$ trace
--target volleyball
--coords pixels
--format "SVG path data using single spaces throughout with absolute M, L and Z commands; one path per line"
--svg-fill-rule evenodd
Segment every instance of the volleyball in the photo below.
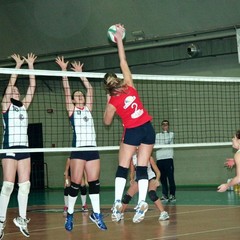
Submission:
M 113 26 L 110 26 L 107 32 L 107 34 L 108 38 L 111 42 L 116 43 L 115 37 L 114 36 L 117 30 L 117 26 L 115 25 L 111 25 Z M 124 30 L 123 34 L 122 39 L 124 39 L 126 34 L 125 29 Z

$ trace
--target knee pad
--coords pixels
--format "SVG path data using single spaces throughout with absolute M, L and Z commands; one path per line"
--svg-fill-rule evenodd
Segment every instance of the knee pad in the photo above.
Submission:
M 152 190 L 151 189 L 148 193 L 148 195 L 151 201 L 154 202 L 158 200 L 159 198 L 156 193 L 156 191 Z
M 99 180 L 95 180 L 97 181 L 88 182 L 89 186 L 89 194 L 99 194 L 100 192 L 100 184 Z
M 25 182 L 17 184 L 19 185 L 19 193 L 23 195 L 28 195 L 30 190 L 30 184 L 31 186 L 30 181 L 27 181 Z
M 128 168 L 125 168 L 121 166 L 118 166 L 116 174 L 116 177 L 118 177 L 122 178 L 127 179 L 128 175 Z
M 80 189 L 81 195 L 87 195 L 87 188 L 85 184 L 84 186 L 80 186 Z
M 73 182 L 71 182 L 71 184 L 69 188 L 69 195 L 72 197 L 77 197 L 79 192 L 80 185 Z
M 122 199 L 122 203 L 125 204 L 129 204 L 129 202 L 130 202 L 132 198 L 129 194 L 125 194 Z
M 1 195 L 10 196 L 14 188 L 14 183 L 6 181 L 3 181 L 3 183 L 1 191 Z
M 136 177 L 137 181 L 141 180 L 142 179 L 148 179 L 147 168 L 148 167 L 142 166 L 137 166 L 136 169 Z
M 64 196 L 68 196 L 70 187 L 66 187 L 65 189 L 64 187 Z

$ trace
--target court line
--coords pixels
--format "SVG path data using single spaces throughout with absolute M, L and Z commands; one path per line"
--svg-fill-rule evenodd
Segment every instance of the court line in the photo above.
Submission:
M 240 229 L 240 226 L 238 226 L 234 227 L 225 228 L 210 230 L 206 231 L 202 231 L 191 233 L 178 234 L 174 235 L 165 236 L 157 238 L 149 238 L 145 240 L 151 240 L 166 239 L 180 237 L 185 236 L 189 236 L 201 234 L 212 233 L 216 232 L 220 232 L 228 230 Z

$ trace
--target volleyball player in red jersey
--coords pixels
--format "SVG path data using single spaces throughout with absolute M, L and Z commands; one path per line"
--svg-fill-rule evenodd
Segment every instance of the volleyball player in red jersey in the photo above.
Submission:
M 118 78 L 115 73 L 107 73 L 104 78 L 104 83 L 106 91 L 108 92 L 107 97 L 107 103 L 104 115 L 104 122 L 106 125 L 110 125 L 116 112 L 122 120 L 124 130 L 119 152 L 119 165 L 117 169 L 115 181 L 115 199 L 112 210 L 112 220 L 118 222 L 121 218 L 121 214 L 122 206 L 121 201 L 125 186 L 131 159 L 138 146 L 138 158 L 136 174 L 139 189 L 138 204 L 136 208 L 136 212 L 133 218 L 133 222 L 136 223 L 141 222 L 144 218 L 145 214 L 148 209 L 148 205 L 145 201 L 148 188 L 148 180 L 147 167 L 155 141 L 155 132 L 151 123 L 152 118 L 144 107 L 134 86 L 131 72 L 127 62 L 122 38 L 124 30 L 124 26 L 120 24 L 117 24 L 117 30 L 115 35 L 120 63 L 120 67 L 123 75 L 123 79 Z

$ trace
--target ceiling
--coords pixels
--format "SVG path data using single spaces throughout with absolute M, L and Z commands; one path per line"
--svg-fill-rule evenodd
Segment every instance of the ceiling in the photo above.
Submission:
M 196 41 L 213 41 L 213 39 L 226 39 L 235 37 L 235 30 L 240 24 L 240 0 L 234 0 L 120 0 L 25 0 L 21 1 L 11 0 L 6 1 L 0 1 L 0 67 L 4 67 L 13 66 L 14 64 L 10 57 L 12 53 L 18 53 L 22 55 L 32 52 L 38 55 L 38 60 L 39 68 L 51 67 L 45 64 L 53 63 L 56 56 L 63 55 L 67 58 L 94 58 L 92 68 L 96 65 L 103 65 L 99 68 L 103 69 L 108 67 L 106 62 L 102 64 L 102 56 L 116 53 L 116 48 L 109 44 L 106 33 L 109 26 L 116 23 L 123 23 L 127 31 L 125 46 L 127 51 L 135 51 L 140 52 L 159 47 L 174 46 Z M 138 33 L 142 33 L 142 36 L 136 35 Z M 133 62 L 139 59 L 133 58 Z M 149 64 L 152 60 L 148 58 Z

